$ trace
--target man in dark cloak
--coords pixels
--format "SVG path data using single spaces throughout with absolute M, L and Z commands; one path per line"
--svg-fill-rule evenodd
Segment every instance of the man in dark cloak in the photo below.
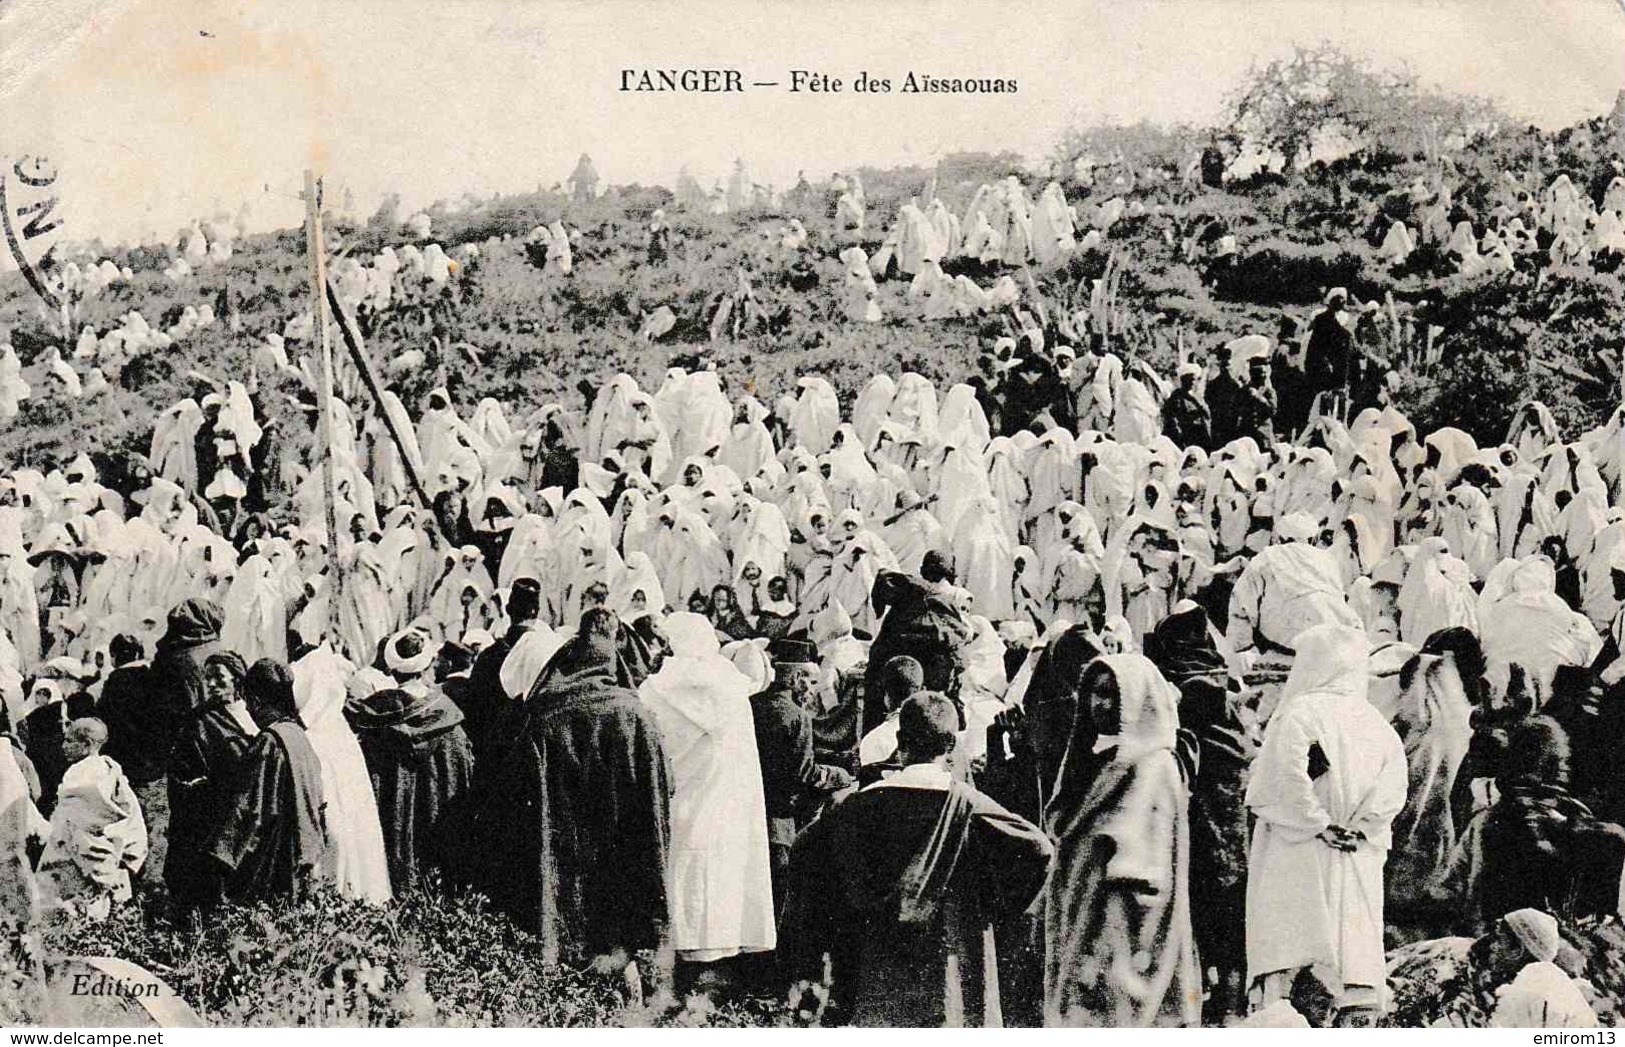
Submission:
M 1324 309 L 1314 317 L 1311 323 L 1305 355 L 1305 375 L 1308 398 L 1327 392 L 1348 394 L 1356 376 L 1354 372 L 1360 357 L 1346 319 L 1345 309 L 1348 304 L 1347 291 L 1336 287 L 1327 296 Z
M 197 467 L 195 488 L 187 491 L 190 495 L 199 496 L 219 470 L 220 459 L 216 441 L 222 398 L 217 387 L 194 372 L 194 387 L 193 398 L 201 406 L 202 422 L 193 435 L 193 448 Z
M 1022 705 L 1025 714 L 1023 732 L 1034 778 L 1033 787 L 1013 809 L 1036 822 L 1050 801 L 1064 758 L 1080 724 L 1080 697 L 1078 691 L 1084 668 L 1102 652 L 1088 624 L 1074 626 L 1057 636 L 1040 652 Z
M 1024 701 L 1002 715 L 990 737 L 988 764 L 978 777 L 978 786 L 1010 811 L 1036 824 L 1049 800 L 1070 742 L 1080 727 L 1078 686 L 1085 667 L 1101 652 L 1088 625 L 1076 625 L 1053 639 L 1037 656 Z M 994 924 L 1001 1006 L 1006 1026 L 1035 1027 L 1043 1025 L 1045 940 L 1041 900 L 1027 910 L 1010 912 Z
M 391 882 L 397 892 L 407 887 L 432 869 L 444 868 L 455 844 L 454 835 L 473 775 L 474 755 L 463 729 L 464 714 L 428 679 L 434 652 L 426 637 L 412 630 L 395 636 L 386 646 L 385 663 L 396 684 L 346 705 L 345 713 L 365 758 L 377 802 Z
M 1217 189 L 1223 187 L 1223 178 L 1226 162 L 1224 154 L 1215 136 L 1203 149 L 1200 158 L 1200 175 L 1203 186 Z
M 1213 348 L 1207 370 L 1204 397 L 1211 421 L 1211 438 L 1214 446 L 1222 446 L 1236 437 L 1236 412 L 1238 403 L 1242 395 L 1242 387 L 1228 371 L 1228 351 L 1224 344 Z
M 1239 390 L 1234 406 L 1234 430 L 1231 438 L 1251 437 L 1261 448 L 1271 446 L 1275 441 L 1275 418 L 1278 408 L 1276 395 L 1271 382 L 1268 359 L 1256 358 L 1249 362 L 1248 383 Z
M 1245 799 L 1248 766 L 1258 748 L 1238 716 L 1238 695 L 1229 690 L 1229 671 L 1214 641 L 1206 611 L 1194 605 L 1177 609 L 1158 625 L 1145 645 L 1145 653 L 1167 680 L 1179 689 L 1180 757 L 1195 770 L 1189 774 L 1190 879 L 1192 927 L 1202 968 L 1212 973 L 1204 1022 L 1218 1025 L 1227 1016 L 1241 1014 L 1245 1001 L 1245 907 L 1247 852 L 1250 837 Z
M 556 415 L 549 418 L 545 424 L 543 441 L 540 451 L 542 466 L 537 490 L 556 486 L 567 492 L 575 490 L 579 485 L 579 458 L 572 448 L 570 439 Z
M 1475 903 L 1480 927 L 1486 927 L 1509 912 L 1526 907 L 1567 910 L 1577 917 L 1617 912 L 1622 861 L 1625 857 L 1625 828 L 1599 820 L 1570 790 L 1570 745 L 1561 727 L 1546 715 L 1529 716 L 1511 729 L 1502 772 L 1497 779 L 1498 799 L 1467 831 L 1462 851 L 1475 855 L 1478 875 L 1478 882 L 1464 884 L 1467 903 Z
M 1030 333 L 1024 333 L 1018 343 L 1014 365 L 1007 374 L 1003 390 L 1002 416 L 1005 423 L 1006 434 L 1011 436 L 1025 428 L 1041 433 L 1056 425 L 1066 427 L 1076 423 L 1069 408 L 1068 390 L 1053 361 L 1037 344 L 1037 339 Z
M 1272 366 L 1271 383 L 1277 394 L 1278 403 L 1277 428 L 1291 438 L 1303 432 L 1309 421 L 1309 414 L 1314 393 L 1309 387 L 1309 381 L 1301 361 L 1295 360 L 1294 351 L 1301 341 L 1298 322 L 1290 317 L 1283 317 L 1278 332 Z
M 866 693 L 881 693 L 881 670 L 893 656 L 910 655 L 920 662 L 925 674 L 925 688 L 952 695 L 957 694 L 966 651 L 972 637 L 971 629 L 941 585 L 899 572 L 883 571 L 877 575 L 870 598 L 875 614 L 884 616 L 870 650 L 865 686 Z M 927 555 L 934 565 L 941 558 Z
M 779 951 L 785 973 L 805 983 L 820 980 L 827 953 L 832 974 L 825 1023 L 889 1027 L 974 1026 L 999 1023 L 998 981 L 993 958 L 984 945 L 991 922 L 1030 906 L 1043 887 L 1053 851 L 1042 830 L 950 776 L 945 762 L 956 741 L 958 714 L 946 696 L 925 691 L 909 699 L 901 709 L 898 742 L 905 766 L 892 777 L 853 794 L 829 810 L 797 839 L 790 860 L 788 897 L 781 921 Z
M 1207 405 L 1197 392 L 1197 381 L 1202 371 L 1195 365 L 1183 365 L 1179 368 L 1178 384 L 1163 405 L 1162 414 L 1163 431 L 1179 448 L 1200 447 L 1207 451 L 1213 449 L 1212 432 L 1212 417 Z
M 69 765 L 63 751 L 66 727 L 71 716 L 61 681 L 50 678 L 42 678 L 34 681 L 29 690 L 29 702 L 35 706 L 22 720 L 19 735 L 25 742 L 27 753 L 36 771 L 41 788 L 37 803 L 42 814 L 49 816 L 54 809 L 60 784 Z
M 208 658 L 220 650 L 220 636 L 223 620 L 221 609 L 213 601 L 200 598 L 188 598 L 169 612 L 165 634 L 157 643 L 152 663 L 151 678 L 158 688 L 154 696 L 160 699 L 175 722 L 180 723 L 204 702 L 203 665 Z
M 476 791 L 468 857 L 470 879 L 521 927 L 541 937 L 543 962 L 581 964 L 613 953 L 650 953 L 665 944 L 669 920 L 667 887 L 670 840 L 670 771 L 655 718 L 628 684 L 616 650 L 617 617 L 603 607 L 583 612 L 577 634 L 554 658 L 532 690 L 513 729 L 514 744 L 503 750 L 489 776 L 482 770 Z
M 816 763 L 811 709 L 816 700 L 819 681 L 816 647 L 806 639 L 787 638 L 770 642 L 768 652 L 774 666 L 774 678 L 768 689 L 751 697 L 758 756 L 761 765 L 768 830 L 770 862 L 776 911 L 782 911 L 785 870 L 788 866 L 790 848 L 800 827 L 810 821 L 832 795 L 854 784 L 853 776 L 846 769 Z
M 169 809 L 166 775 L 169 750 L 177 731 L 172 709 L 158 699 L 150 667 L 143 659 L 140 641 L 126 633 L 113 637 L 108 649 L 114 667 L 105 680 L 94 714 L 106 724 L 109 736 L 102 752 L 120 765 L 138 800 L 148 832 L 148 854 L 143 869 L 162 870 L 167 849 Z
M 249 710 L 260 730 L 238 764 L 232 787 L 206 853 L 221 870 L 224 895 L 243 905 L 300 893 L 317 879 L 332 879 L 336 873 L 336 851 L 327 835 L 320 762 L 297 715 L 292 676 L 286 667 L 267 659 L 257 663 L 244 683 Z
M 161 870 L 175 911 L 181 915 L 214 902 L 220 891 L 217 869 L 206 859 L 207 849 L 233 784 L 238 763 L 251 745 L 252 737 L 229 708 L 240 700 L 242 681 L 246 671 L 241 658 L 231 652 L 212 655 L 201 673 L 206 686 L 197 708 L 184 712 L 168 755 L 167 797 L 170 814 L 168 850 Z
M 501 679 L 501 667 L 518 644 L 538 626 L 541 604 L 541 589 L 535 579 L 522 577 L 515 580 L 511 588 L 507 610 L 511 625 L 505 634 L 478 655 L 458 704 L 464 717 L 463 729 L 477 759 L 482 756 L 495 724 L 503 722 L 518 702 L 506 692 Z

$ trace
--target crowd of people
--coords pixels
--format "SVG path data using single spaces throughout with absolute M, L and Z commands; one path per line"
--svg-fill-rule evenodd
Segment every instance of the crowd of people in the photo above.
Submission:
M 976 375 L 942 393 L 920 374 L 876 375 L 845 413 L 828 381 L 809 375 L 771 406 L 725 387 L 715 370 L 673 368 L 652 395 L 625 373 L 597 389 L 584 413 L 553 404 L 514 422 L 490 399 L 465 418 L 442 388 L 412 417 L 393 392 L 373 412 L 332 400 L 328 463 L 300 454 L 239 382 L 176 406 L 142 467 L 110 486 L 87 456 L 48 474 L 18 469 L 0 481 L 0 688 L 6 711 L 0 790 L 6 908 L 103 917 L 143 883 L 161 886 L 178 919 L 298 892 L 317 879 L 375 904 L 428 884 L 477 888 L 562 963 L 623 956 L 629 982 L 796 992 L 830 1022 L 876 1025 L 1371 1024 L 1387 1009 L 1390 967 L 1455 963 L 1463 999 L 1440 1013 L 1469 1024 L 1548 1014 L 1582 1025 L 1590 988 L 1555 919 L 1620 911 L 1625 796 L 1607 765 L 1625 731 L 1625 523 L 1621 419 L 1567 438 L 1538 402 L 1520 408 L 1502 444 L 1484 447 L 1456 428 L 1422 434 L 1384 400 L 1384 365 L 1359 347 L 1357 305 L 1336 289 L 1307 329 L 1241 336 L 1164 375 L 1051 325 L 988 344 Z

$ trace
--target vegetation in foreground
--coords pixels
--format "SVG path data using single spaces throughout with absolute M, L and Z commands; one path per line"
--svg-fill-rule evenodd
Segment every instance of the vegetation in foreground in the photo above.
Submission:
M 733 1027 L 791 1024 L 792 1014 L 776 1001 L 742 996 L 628 999 L 620 970 L 578 970 L 544 964 L 539 941 L 491 911 L 480 895 L 447 896 L 436 889 L 419 887 L 383 908 L 345 899 L 324 885 L 303 898 L 249 908 L 225 906 L 207 920 L 180 927 L 168 921 L 157 892 L 144 893 L 104 922 L 58 918 L 27 937 L 9 928 L 0 962 L 0 1024 L 40 1024 L 47 1019 L 38 977 L 69 956 L 111 956 L 137 964 L 160 977 L 209 1024 L 236 1027 L 317 1026 L 505 1026 L 528 1027 L 673 1026 Z

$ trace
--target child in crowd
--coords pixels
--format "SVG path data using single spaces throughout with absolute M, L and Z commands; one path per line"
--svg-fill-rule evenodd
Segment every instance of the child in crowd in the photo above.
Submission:
M 66 730 L 62 747 L 69 766 L 62 780 L 45 847 L 39 863 L 41 897 L 45 909 L 78 909 L 95 919 L 105 919 L 113 905 L 128 901 L 132 894 L 130 874 L 141 870 L 147 854 L 147 831 L 138 801 L 119 764 L 100 752 L 108 737 L 106 725 L 99 719 L 89 717 L 73 720 Z

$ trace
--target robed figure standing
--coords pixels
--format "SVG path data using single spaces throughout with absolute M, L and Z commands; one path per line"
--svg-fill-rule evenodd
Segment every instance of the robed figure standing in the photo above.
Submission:
M 776 940 L 763 780 L 760 772 L 751 702 L 752 682 L 721 654 L 717 634 L 705 616 L 686 612 L 669 615 L 664 624 L 673 649 L 659 671 L 643 682 L 637 693 L 657 719 L 672 766 L 672 946 L 683 960 L 712 963 L 738 954 L 772 950 Z
M 669 926 L 668 873 L 671 839 L 669 767 L 655 715 L 638 697 L 616 650 L 617 618 L 599 606 L 583 612 L 576 636 L 557 653 L 531 692 L 498 766 L 477 775 L 469 859 L 473 883 L 523 928 L 541 937 L 544 963 L 583 963 L 605 955 L 656 950 L 665 944 Z
M 473 778 L 474 757 L 461 712 L 429 678 L 435 655 L 427 637 L 407 629 L 386 644 L 384 659 L 395 685 L 346 704 L 345 717 L 357 736 L 376 798 L 391 884 L 400 891 L 434 869 L 444 868 L 455 843 L 454 830 Z
M 1190 846 L 1186 789 L 1176 755 L 1178 690 L 1143 655 L 1121 654 L 1099 657 L 1085 669 L 1078 691 L 1085 702 L 1044 815 L 1058 854 L 1046 895 L 1046 972 L 1045 1021 L 1047 1026 L 1190 1026 L 1199 1024 L 1202 986 L 1191 925 L 1189 884 Z
M 1332 987 L 1342 1019 L 1354 1025 L 1382 1008 L 1385 983 L 1383 876 L 1395 818 L 1405 806 L 1408 781 L 1404 745 L 1386 719 L 1368 702 L 1370 643 L 1363 632 L 1331 624 L 1313 627 L 1296 637 L 1297 656 L 1252 768 L 1246 801 L 1257 819 L 1249 859 L 1246 930 L 1249 976 L 1263 1005 L 1286 997 L 1297 971 L 1319 966 L 1336 978 Z
M 898 736 L 901 770 L 834 805 L 799 836 L 791 852 L 788 898 L 779 930 L 782 970 L 804 981 L 818 981 L 827 953 L 832 971 L 826 1024 L 890 1027 L 999 1025 L 1000 1017 L 991 923 L 1028 907 L 1042 889 L 1053 849 L 1040 829 L 950 776 L 946 763 L 958 733 L 958 714 L 951 700 L 934 692 L 921 692 L 902 705 Z
M 336 873 L 336 854 L 327 834 L 320 762 L 297 715 L 292 678 L 287 667 L 266 658 L 253 667 L 243 683 L 249 710 L 260 730 L 236 766 L 234 783 L 206 854 L 221 868 L 223 892 L 233 902 L 249 905 L 268 899 L 300 893 L 315 879 L 332 880 Z
M 206 857 L 224 807 L 233 796 L 238 764 L 249 749 L 258 730 L 241 695 L 245 668 L 237 655 L 224 651 L 210 656 L 198 674 L 204 679 L 202 698 L 197 708 L 185 712 L 169 753 L 166 793 L 170 812 L 169 838 L 161 874 L 178 915 L 214 903 L 219 893 L 218 868 Z

